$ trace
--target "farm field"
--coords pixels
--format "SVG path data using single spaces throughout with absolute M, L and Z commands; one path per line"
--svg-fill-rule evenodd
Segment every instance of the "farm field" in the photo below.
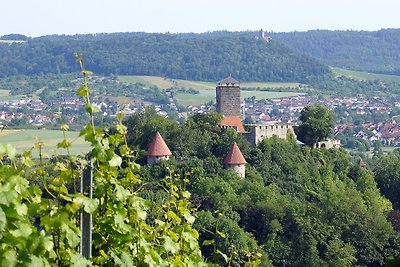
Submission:
M 9 144 L 13 145 L 17 150 L 17 154 L 27 150 L 30 150 L 34 144 L 40 142 L 40 141 L 46 143 L 42 151 L 48 156 L 54 155 L 67 154 L 67 151 L 64 149 L 57 148 L 57 144 L 63 139 L 63 132 L 58 130 L 44 130 L 22 129 L 9 129 L 5 130 L 0 130 L 0 143 Z M 68 141 L 72 142 L 72 146 L 70 149 L 71 153 L 75 155 L 82 155 L 90 150 L 89 143 L 86 142 L 83 137 L 79 137 L 79 132 L 74 132 L 70 131 L 72 132 L 67 132 L 67 137 Z M 34 157 L 38 157 L 38 152 L 36 149 L 32 149 L 32 153 Z
M 162 89 L 165 89 L 173 87 L 176 88 L 192 88 L 196 90 L 214 90 L 216 86 L 216 82 L 211 82 L 195 81 L 176 79 L 172 79 L 156 76 L 126 76 L 118 76 L 118 79 L 123 82 L 130 83 L 135 83 L 139 82 L 144 84 L 147 86 L 156 86 Z M 249 82 L 245 83 L 241 83 L 241 88 L 257 88 L 261 89 L 276 88 L 297 88 L 301 85 L 299 83 L 277 82 Z
M 389 75 L 372 73 L 356 71 L 349 70 L 338 68 L 334 67 L 336 68 L 332 68 L 332 71 L 337 75 L 342 75 L 358 80 L 380 80 L 390 82 L 400 82 L 400 76 L 394 75 Z
M 126 83 L 135 83 L 139 82 L 149 87 L 152 86 L 156 86 L 162 89 L 173 88 L 183 88 L 187 89 L 192 88 L 200 92 L 199 94 L 179 93 L 174 96 L 178 103 L 183 106 L 204 104 L 211 101 L 215 101 L 215 92 L 216 82 L 211 82 L 195 81 L 175 79 L 170 79 L 157 76 L 118 76 L 119 80 Z M 241 93 L 242 99 L 245 98 L 254 96 L 258 99 L 268 99 L 300 95 L 303 93 L 291 92 L 265 91 L 261 91 L 258 89 L 287 88 L 295 89 L 298 88 L 302 85 L 298 83 L 276 82 L 251 82 L 247 83 L 241 83 L 241 88 L 254 88 L 254 90 L 242 90 Z
M 186 106 L 191 105 L 198 105 L 206 103 L 210 101 L 215 101 L 216 96 L 215 89 L 213 90 L 199 90 L 199 94 L 179 93 L 174 96 L 180 105 Z M 253 90 L 255 91 L 241 91 L 241 96 L 242 100 L 245 98 L 254 96 L 258 99 L 268 99 L 286 97 L 301 95 L 301 93 L 291 92 L 286 92 L 264 91 L 259 91 Z

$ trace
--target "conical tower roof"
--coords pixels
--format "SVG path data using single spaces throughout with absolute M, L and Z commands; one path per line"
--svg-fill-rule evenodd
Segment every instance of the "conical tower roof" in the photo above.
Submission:
M 360 159 L 359 162 L 359 166 L 362 168 L 366 168 L 366 164 L 364 160 L 362 159 Z
M 232 146 L 230 151 L 226 157 L 225 156 L 224 164 L 232 165 L 235 164 L 246 164 L 246 161 L 241 152 L 235 141 L 235 143 Z
M 147 155 L 148 156 L 168 156 L 172 155 L 171 151 L 170 150 L 163 139 L 159 132 L 157 132 L 148 150 Z

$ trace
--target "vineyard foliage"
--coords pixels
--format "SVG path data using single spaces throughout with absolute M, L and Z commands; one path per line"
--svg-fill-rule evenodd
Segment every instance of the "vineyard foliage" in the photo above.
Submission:
M 85 100 L 86 110 L 92 119 L 80 133 L 92 145 L 89 157 L 93 164 L 94 187 L 93 198 L 89 198 L 79 192 L 80 169 L 88 163 L 70 154 L 71 142 L 65 138 L 57 146 L 64 149 L 69 156 L 54 156 L 50 162 L 42 157 L 43 142 L 36 143 L 33 148 L 39 151 L 39 159 L 32 159 L 28 151 L 17 157 L 15 148 L 9 145 L 0 145 L 0 266 L 205 266 L 198 242 L 199 234 L 192 226 L 195 220 L 192 211 L 189 192 L 184 187 L 189 180 L 177 180 L 172 170 L 158 185 L 166 192 L 162 205 L 158 208 L 156 217 L 148 218 L 150 202 L 139 196 L 144 186 L 138 174 L 140 166 L 135 163 L 136 152 L 128 147 L 126 140 L 127 128 L 121 123 L 123 116 L 119 116 L 113 133 L 94 126 L 93 117 L 98 110 L 90 101 L 90 92 L 86 78 L 92 73 L 84 68 L 82 57 L 78 56 L 83 75 L 83 84 L 76 93 Z M 93 258 L 84 259 L 79 253 L 80 237 L 80 214 L 82 210 L 93 215 Z M 61 123 L 61 129 L 67 132 L 68 126 Z

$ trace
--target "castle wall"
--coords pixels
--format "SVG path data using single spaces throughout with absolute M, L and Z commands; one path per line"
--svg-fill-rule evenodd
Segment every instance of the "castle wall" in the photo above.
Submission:
M 226 164 L 225 167 L 227 170 L 231 170 L 237 173 L 239 177 L 244 178 L 245 178 L 245 164 Z
M 236 86 L 217 86 L 216 91 L 216 106 L 217 112 L 225 116 L 240 116 L 241 105 L 240 96 L 240 87 L 235 85 Z
M 253 125 L 249 126 L 249 131 L 245 133 L 245 136 L 249 143 L 254 146 L 258 144 L 259 142 L 265 138 L 270 138 L 275 135 L 280 138 L 285 139 L 287 138 L 289 132 L 293 134 L 295 136 L 293 128 L 293 125 L 289 124 L 276 124 L 272 125 Z
M 147 156 L 147 163 L 148 165 L 152 165 L 161 160 L 169 160 L 170 156 Z
M 329 140 L 324 140 L 319 142 L 314 145 L 315 148 L 324 148 L 328 149 L 333 148 L 339 148 L 341 146 L 340 141 L 341 140 L 333 139 L 327 139 Z

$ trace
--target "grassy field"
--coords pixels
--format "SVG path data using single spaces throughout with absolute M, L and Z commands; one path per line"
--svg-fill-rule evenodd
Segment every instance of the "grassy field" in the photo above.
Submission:
M 50 156 L 56 154 L 58 155 L 63 154 L 67 154 L 66 150 L 57 148 L 57 144 L 63 139 L 63 135 L 62 131 L 52 130 L 21 130 L 12 129 L 8 130 L 0 130 L 0 143 L 11 144 L 16 148 L 18 153 L 31 149 L 34 144 L 40 141 L 45 142 L 44 153 Z M 90 150 L 89 144 L 81 137 L 79 137 L 79 132 L 67 132 L 67 139 L 72 142 L 71 153 L 75 155 L 82 155 Z M 38 156 L 37 150 L 34 149 L 32 150 L 34 158 Z
M 366 72 L 354 71 L 338 68 L 332 68 L 332 71 L 337 75 L 342 75 L 358 80 L 377 80 L 388 81 L 388 82 L 392 81 L 396 82 L 400 82 L 400 76 L 370 73 Z
M 197 94 L 179 93 L 174 96 L 179 104 L 184 106 L 191 105 L 196 105 L 203 104 L 210 101 L 215 101 L 215 92 L 216 82 L 189 81 L 191 80 L 170 79 L 156 76 L 118 76 L 119 80 L 126 83 L 135 83 L 139 82 L 145 84 L 145 86 L 156 86 L 162 89 L 173 88 L 183 88 L 187 89 L 192 88 L 200 92 Z M 254 88 L 254 90 L 242 90 L 241 92 L 242 98 L 250 97 L 254 96 L 258 99 L 267 99 L 284 97 L 295 96 L 301 94 L 296 92 L 258 91 L 259 89 L 286 88 L 291 88 L 295 89 L 300 87 L 300 83 L 272 82 L 251 82 L 247 83 L 241 83 L 241 88 Z
M 185 106 L 192 105 L 196 105 L 203 104 L 210 101 L 215 101 L 216 95 L 215 90 L 199 90 L 200 93 L 198 94 L 178 93 L 180 94 L 175 95 L 175 99 L 177 100 L 179 104 Z M 258 91 L 241 91 L 241 96 L 242 100 L 245 98 L 254 96 L 258 99 L 268 99 L 286 97 L 301 95 L 301 93 L 291 92 L 286 92 L 264 91 Z
M 123 82 L 130 83 L 135 83 L 139 82 L 144 84 L 147 86 L 156 86 L 162 89 L 165 89 L 173 87 L 176 88 L 192 88 L 196 90 L 214 90 L 216 86 L 216 82 L 210 82 L 196 81 L 176 79 L 170 79 L 157 76 L 118 76 L 118 79 Z M 241 83 L 241 88 L 256 88 L 260 89 L 279 88 L 297 88 L 301 85 L 298 83 L 276 82 L 250 82 L 246 83 Z
M 6 44 L 19 43 L 23 43 L 26 41 L 18 40 L 0 40 L 0 43 Z
M 0 90 L 0 98 L 3 97 L 9 96 L 10 94 L 10 90 Z

